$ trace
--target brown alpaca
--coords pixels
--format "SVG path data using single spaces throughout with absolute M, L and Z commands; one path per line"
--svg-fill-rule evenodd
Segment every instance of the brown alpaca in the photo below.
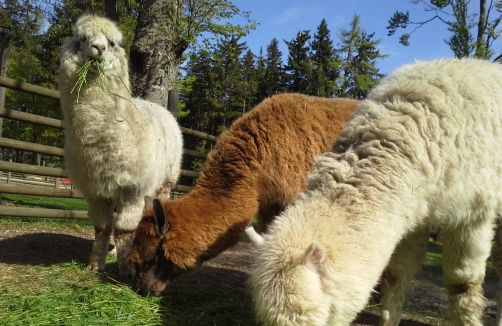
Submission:
M 141 294 L 159 295 L 173 277 L 195 269 L 203 263 L 236 243 L 244 230 L 256 215 L 259 231 L 263 232 L 267 224 L 289 204 L 293 202 L 306 185 L 305 178 L 313 167 L 315 156 L 328 151 L 359 103 L 355 100 L 318 98 L 297 94 L 282 94 L 266 99 L 251 111 L 233 123 L 229 130 L 221 135 L 213 150 L 209 153 L 204 170 L 193 190 L 182 198 L 170 201 L 153 201 L 153 208 L 147 208 L 137 229 L 129 261 L 136 265 L 137 277 L 137 286 Z

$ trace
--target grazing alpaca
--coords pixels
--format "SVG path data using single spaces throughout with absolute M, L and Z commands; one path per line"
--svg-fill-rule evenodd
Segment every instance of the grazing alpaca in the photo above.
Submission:
M 113 22 L 105 18 L 93 16 L 82 16 L 77 22 L 73 32 L 73 38 L 62 46 L 59 76 L 59 87 L 65 125 L 65 166 L 73 183 L 84 195 L 89 207 L 88 215 L 95 227 L 95 239 L 88 270 L 103 270 L 111 233 L 113 228 L 121 276 L 133 274 L 132 266 L 126 266 L 125 261 L 129 252 L 134 231 L 142 215 L 145 195 L 169 197 L 170 187 L 178 180 L 182 150 L 182 135 L 175 119 L 165 108 L 130 96 L 128 67 L 124 49 L 120 47 L 122 33 Z M 78 79 L 77 72 L 90 59 L 98 60 L 104 69 L 104 74 L 100 73 L 96 64 L 92 64 L 87 75 L 86 84 L 78 91 L 73 89 Z M 118 215 L 114 220 L 113 214 L 115 207 Z
M 237 242 L 244 230 L 256 215 L 260 231 L 264 230 L 266 226 L 284 207 L 292 202 L 306 185 L 305 179 L 314 164 L 314 156 L 329 150 L 344 125 L 359 103 L 355 100 L 318 98 L 295 94 L 282 94 L 265 100 L 254 109 L 232 124 L 229 130 L 220 137 L 214 149 L 209 153 L 204 170 L 194 189 L 184 197 L 171 201 L 155 201 L 152 209 L 146 211 L 136 231 L 130 261 L 136 264 L 137 273 L 137 286 L 142 294 L 160 294 L 173 277 L 195 269 L 203 263 Z
M 439 60 L 408 65 L 397 70 L 375 87 L 347 124 L 330 153 L 319 156 L 306 192 L 273 221 L 258 247 L 251 278 L 257 317 L 267 325 L 349 325 L 367 302 L 371 291 L 386 267 L 386 284 L 383 296 L 381 325 L 398 325 L 407 290 L 425 255 L 431 227 L 442 225 L 443 258 L 442 265 L 450 306 L 452 325 L 482 325 L 480 320 L 485 302 L 481 287 L 485 271 L 485 262 L 490 253 L 494 217 L 502 212 L 502 157 L 496 149 L 502 142 L 502 65 L 473 59 Z

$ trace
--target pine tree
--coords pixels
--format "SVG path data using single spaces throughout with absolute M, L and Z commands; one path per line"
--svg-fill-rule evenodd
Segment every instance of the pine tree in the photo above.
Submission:
M 327 26 L 325 19 L 323 19 L 318 27 L 317 31 L 314 35 L 313 39 L 310 45 L 310 56 L 313 66 L 312 76 L 310 82 L 310 86 L 307 92 L 307 94 L 324 97 L 333 97 L 336 93 L 336 80 L 339 76 L 339 71 L 334 68 L 334 62 L 338 61 L 333 42 L 330 37 L 330 31 Z
M 267 53 L 264 62 L 265 68 L 265 72 L 262 78 L 259 83 L 259 98 L 263 99 L 272 95 L 280 93 L 286 92 L 285 82 L 286 78 L 282 62 L 282 53 L 279 49 L 278 44 L 278 40 L 274 38 L 271 42 L 266 49 Z
M 338 97 L 349 97 L 361 99 L 367 96 L 370 90 L 384 75 L 379 73 L 379 69 L 376 66 L 376 60 L 387 57 L 387 55 L 381 55 L 377 47 L 381 40 L 373 40 L 374 34 L 367 34 L 365 30 L 361 28 L 359 15 L 354 15 L 349 30 L 342 29 L 340 33 L 340 43 L 341 47 L 338 50 L 341 58 L 340 65 L 343 72 L 338 81 L 339 85 L 338 92 Z
M 241 60 L 241 78 L 243 83 L 243 87 L 239 90 L 238 95 L 239 99 L 242 104 L 242 115 L 254 107 L 258 102 L 258 79 L 260 75 L 258 75 L 258 70 L 255 64 L 255 60 L 256 56 L 249 49 Z
M 237 98 L 245 86 L 241 76 L 241 67 L 240 58 L 243 52 L 247 50 L 247 46 L 245 42 L 239 43 L 239 37 L 223 38 L 218 43 L 215 54 L 216 67 L 214 68 L 217 73 L 219 82 L 216 88 L 216 95 L 221 105 L 219 115 L 220 121 L 216 131 L 219 133 L 227 129 L 236 118 L 242 115 L 241 100 Z
M 217 74 L 214 69 L 214 62 L 213 55 L 207 51 L 201 50 L 190 55 L 185 67 L 184 66 L 185 75 L 193 79 L 190 87 L 186 89 L 186 93 L 180 93 L 181 97 L 185 105 L 185 109 L 189 114 L 179 120 L 182 126 L 211 134 L 216 134 L 214 121 L 218 110 L 219 103 L 215 91 L 215 86 L 218 82 Z
M 310 30 L 304 30 L 297 33 L 296 39 L 291 40 L 290 42 L 284 41 L 288 47 L 288 52 L 289 50 L 287 65 L 283 67 L 287 75 L 286 76 L 286 84 L 290 92 L 299 93 L 306 93 L 312 76 L 312 65 L 309 56 L 309 52 L 310 48 L 307 43 L 310 39 Z

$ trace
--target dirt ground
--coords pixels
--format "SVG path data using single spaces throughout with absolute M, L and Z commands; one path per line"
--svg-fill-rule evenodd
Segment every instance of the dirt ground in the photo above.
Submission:
M 93 234 L 91 229 L 83 229 L 79 227 L 42 226 L 24 222 L 21 227 L 9 225 L 0 225 L 0 281 L 13 280 L 11 273 L 19 273 L 19 266 L 23 266 L 28 274 L 31 266 L 49 266 L 53 264 L 75 261 L 85 263 L 92 247 Z M 189 288 L 199 289 L 204 288 L 220 288 L 224 285 L 232 284 L 236 287 L 246 288 L 249 271 L 253 256 L 251 244 L 242 240 L 238 245 L 229 249 L 214 259 L 206 263 L 197 273 L 180 277 L 174 283 L 173 290 Z M 425 263 L 422 271 L 414 282 L 408 295 L 404 314 L 400 325 L 410 326 L 445 325 L 438 317 L 447 315 L 447 299 L 442 283 L 439 263 Z M 495 304 L 494 300 L 498 285 L 498 278 L 494 270 L 488 269 L 485 281 L 485 295 L 488 300 L 484 318 L 484 325 L 495 325 Z M 354 325 L 378 325 L 379 319 L 376 308 L 366 310 L 360 314 Z M 107 272 L 111 274 L 117 274 L 116 265 L 107 266 Z M 431 242 L 430 250 L 439 251 L 441 247 Z

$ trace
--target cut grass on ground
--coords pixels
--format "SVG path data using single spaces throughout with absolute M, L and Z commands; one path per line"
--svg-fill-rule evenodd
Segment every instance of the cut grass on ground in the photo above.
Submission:
M 230 286 L 214 290 L 190 290 L 161 297 L 143 297 L 135 293 L 128 284 L 120 284 L 103 273 L 91 273 L 84 271 L 85 265 L 74 262 L 54 265 L 50 267 L 50 271 L 42 276 L 42 284 L 36 287 L 19 290 L 7 290 L 6 284 L 0 284 L 0 321 L 2 325 L 165 325 L 169 326 L 192 325 L 255 325 L 249 294 L 244 290 Z M 114 258 L 109 258 L 107 264 L 114 263 Z

